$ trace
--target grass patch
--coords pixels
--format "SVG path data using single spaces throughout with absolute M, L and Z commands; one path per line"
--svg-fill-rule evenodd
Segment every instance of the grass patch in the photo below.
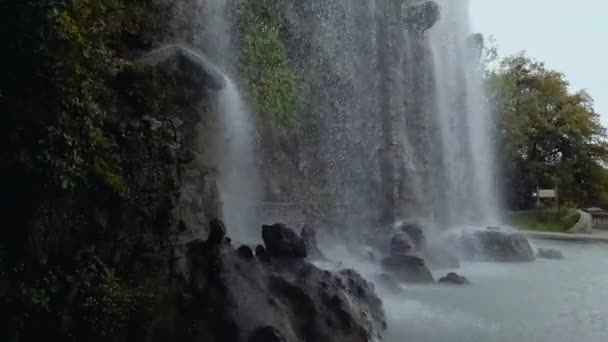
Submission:
M 541 209 L 537 210 L 510 212 L 505 215 L 505 218 L 509 224 L 526 230 L 553 232 L 565 232 L 576 224 L 580 217 L 580 213 L 575 209 L 561 209 L 558 215 L 557 209 Z

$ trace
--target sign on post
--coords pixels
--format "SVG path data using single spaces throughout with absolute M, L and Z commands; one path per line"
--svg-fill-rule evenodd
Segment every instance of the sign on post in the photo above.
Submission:
M 554 189 L 539 189 L 538 192 L 538 197 L 541 198 L 556 198 L 556 190 Z

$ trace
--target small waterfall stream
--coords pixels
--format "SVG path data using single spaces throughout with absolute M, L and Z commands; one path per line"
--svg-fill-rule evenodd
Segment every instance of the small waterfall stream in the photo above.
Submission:
M 261 192 L 257 164 L 257 152 L 255 138 L 255 129 L 250 112 L 247 108 L 233 81 L 227 78 L 225 87 L 218 95 L 218 110 L 223 136 L 222 143 L 218 144 L 217 156 L 219 160 L 219 189 L 222 206 L 222 216 L 227 226 L 231 228 L 231 233 L 237 241 L 242 243 L 249 242 L 255 242 L 259 240 L 259 233 L 255 226 L 258 221 L 256 215 L 255 204 L 261 201 Z
M 200 14 L 198 20 L 202 25 L 201 44 L 211 60 L 223 73 L 227 85 L 218 94 L 215 102 L 219 133 L 217 140 L 215 154 L 218 171 L 218 185 L 222 217 L 226 225 L 230 228 L 231 236 L 240 243 L 258 242 L 259 237 L 257 226 L 258 220 L 255 208 L 262 199 L 261 182 L 258 167 L 260 157 L 256 139 L 256 130 L 253 113 L 244 100 L 238 88 L 237 66 L 233 62 L 238 52 L 232 32 L 233 23 L 228 14 L 230 1 L 224 0 L 197 1 Z

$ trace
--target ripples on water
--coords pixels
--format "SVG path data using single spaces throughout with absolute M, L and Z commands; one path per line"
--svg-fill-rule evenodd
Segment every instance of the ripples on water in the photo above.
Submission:
M 389 333 L 385 341 L 392 342 L 412 341 L 423 342 L 521 342 L 570 342 L 575 341 L 608 342 L 608 244 L 547 243 L 541 242 L 538 247 L 558 248 L 566 255 L 566 260 L 539 260 L 533 263 L 521 264 L 499 264 L 481 263 L 464 265 L 457 271 L 471 280 L 474 285 L 463 287 L 437 286 L 407 286 L 401 298 L 384 298 L 389 324 Z M 436 278 L 447 272 L 435 273 Z

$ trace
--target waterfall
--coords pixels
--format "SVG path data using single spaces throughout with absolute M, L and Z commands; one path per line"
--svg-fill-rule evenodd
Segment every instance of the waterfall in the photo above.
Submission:
M 494 145 L 491 136 L 492 118 L 484 100 L 482 71 L 479 65 L 479 55 L 471 44 L 471 36 L 469 18 L 469 1 L 440 0 L 441 18 L 430 31 L 429 40 L 433 56 L 436 93 L 436 106 L 438 113 L 441 153 L 442 182 L 446 211 L 447 221 L 453 224 L 476 224 L 491 225 L 499 223 L 497 205 L 498 196 L 495 175 Z
M 258 168 L 259 152 L 256 140 L 256 129 L 253 115 L 242 97 L 237 85 L 236 67 L 233 63 L 237 54 L 233 41 L 231 28 L 233 24 L 229 18 L 226 0 L 210 0 L 199 3 L 200 19 L 204 31 L 201 35 L 201 44 L 214 64 L 223 71 L 226 85 L 216 96 L 215 106 L 219 132 L 215 142 L 215 157 L 218 170 L 218 185 L 222 218 L 229 230 L 230 236 L 240 243 L 258 242 L 259 237 L 256 207 L 262 199 L 261 181 Z

